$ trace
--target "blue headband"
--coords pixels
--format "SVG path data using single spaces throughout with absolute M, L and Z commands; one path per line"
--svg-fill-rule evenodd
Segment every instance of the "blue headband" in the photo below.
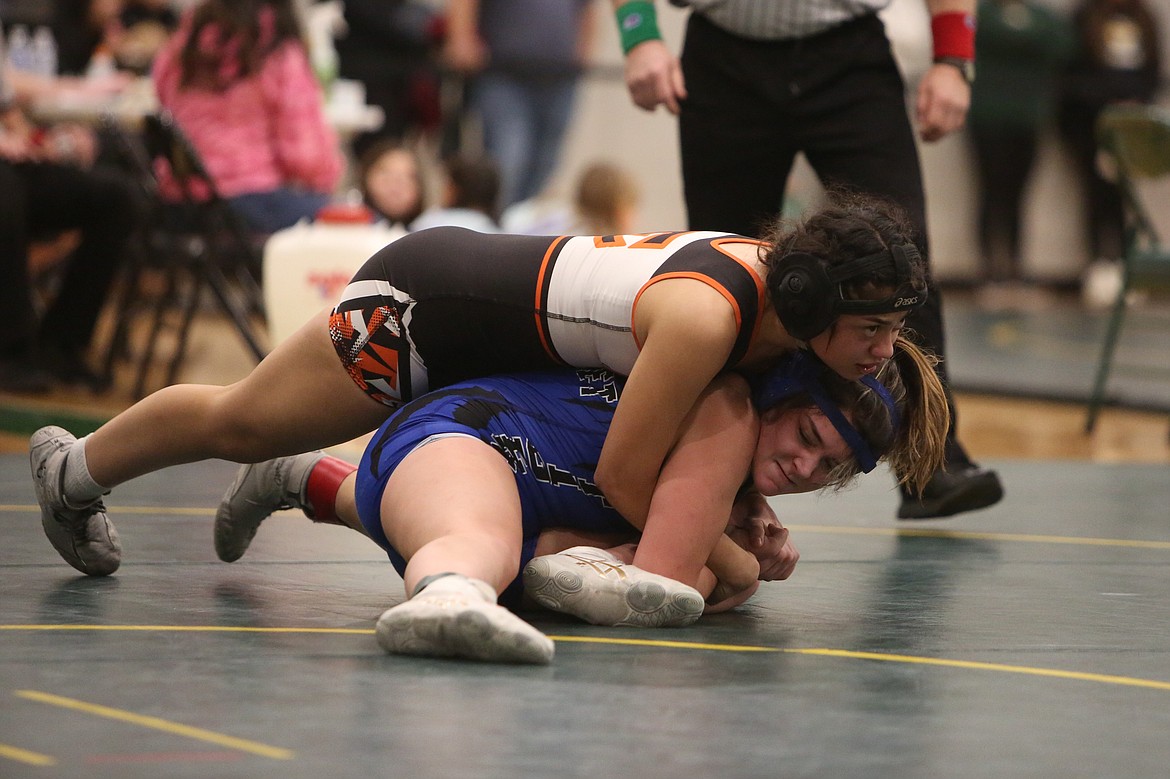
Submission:
M 814 354 L 802 350 L 785 354 L 773 368 L 753 381 L 753 393 L 756 406 L 760 411 L 765 411 L 787 398 L 800 393 L 807 393 L 849 446 L 863 473 L 869 473 L 876 467 L 877 458 L 864 438 L 842 413 L 839 407 L 829 396 L 820 378 L 828 368 Z M 889 412 L 893 429 L 897 430 L 900 424 L 900 417 L 893 399 L 886 388 L 871 375 L 860 378 L 862 383 L 877 394 Z

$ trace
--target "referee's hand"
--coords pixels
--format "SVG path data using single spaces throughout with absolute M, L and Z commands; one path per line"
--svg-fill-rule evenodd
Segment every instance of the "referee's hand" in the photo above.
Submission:
M 949 64 L 934 64 L 923 77 L 919 85 L 916 106 L 917 121 L 921 140 L 928 142 L 936 141 L 963 127 L 970 103 L 971 88 L 958 69 Z
M 679 59 L 673 55 L 662 40 L 649 40 L 638 44 L 630 50 L 625 59 L 625 79 L 633 102 L 642 109 L 653 112 L 660 104 L 676 116 L 679 112 L 679 101 L 686 98 L 686 91 Z

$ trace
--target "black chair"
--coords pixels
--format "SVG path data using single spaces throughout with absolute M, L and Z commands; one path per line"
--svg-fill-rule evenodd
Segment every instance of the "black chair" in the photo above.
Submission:
M 1115 352 L 1126 316 L 1132 290 L 1143 286 L 1170 287 L 1170 246 L 1160 235 L 1151 209 L 1158 206 L 1147 202 L 1146 186 L 1157 180 L 1170 180 L 1170 112 L 1163 108 L 1137 105 L 1117 105 L 1102 111 L 1096 127 L 1100 150 L 1113 161 L 1124 204 L 1126 217 L 1122 283 L 1113 304 L 1089 402 L 1085 430 L 1091 433 L 1104 400 L 1109 373 L 1121 367 L 1115 364 Z M 1167 366 L 1142 365 L 1143 372 L 1158 372 Z
M 141 183 L 149 214 L 130 261 L 118 306 L 116 323 L 107 351 L 105 373 L 111 376 L 118 361 L 129 356 L 130 333 L 142 307 L 141 281 L 152 271 L 162 279 L 162 292 L 156 294 L 149 309 L 150 323 L 146 342 L 137 359 L 134 395 L 138 399 L 147 393 L 151 371 L 158 359 L 163 333 L 169 330 L 174 333 L 175 345 L 166 366 L 162 386 L 174 384 L 186 353 L 192 324 L 208 290 L 218 310 L 227 316 L 256 362 L 265 357 L 262 294 L 258 279 L 262 265 L 262 237 L 253 235 L 243 221 L 220 194 L 193 147 L 170 116 L 162 113 L 145 117 L 140 134 L 134 135 L 117 128 L 108 128 L 107 136 L 115 139 L 121 157 Z M 159 169 L 169 170 L 169 190 L 164 194 Z

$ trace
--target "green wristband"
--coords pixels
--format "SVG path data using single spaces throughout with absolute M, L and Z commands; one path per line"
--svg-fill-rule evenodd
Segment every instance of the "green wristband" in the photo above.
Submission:
M 616 12 L 623 53 L 627 53 L 635 46 L 645 41 L 661 39 L 656 17 L 656 9 L 654 3 L 643 0 L 636 0 L 624 4 L 617 8 Z

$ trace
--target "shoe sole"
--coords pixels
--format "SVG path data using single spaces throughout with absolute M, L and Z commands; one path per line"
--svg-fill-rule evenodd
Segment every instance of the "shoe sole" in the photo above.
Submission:
M 47 426 L 36 431 L 30 439 L 30 462 L 37 499 L 41 510 L 42 526 L 47 538 L 62 558 L 77 570 L 87 575 L 97 577 L 111 575 L 121 566 L 121 543 L 117 532 L 103 510 L 90 515 L 87 519 L 87 538 L 105 537 L 112 552 L 103 550 L 97 556 L 83 556 L 76 543 L 76 534 L 57 519 L 52 509 L 46 506 L 49 502 L 44 494 L 45 490 L 41 480 L 37 475 L 40 464 L 44 463 L 52 453 L 44 451 L 46 447 L 58 448 L 54 442 L 57 438 L 73 435 L 64 429 L 54 426 Z
M 596 625 L 644 627 L 648 628 L 681 627 L 693 624 L 702 614 L 705 604 L 698 591 L 677 581 L 628 566 L 603 574 L 576 560 L 558 554 L 534 558 L 523 570 L 525 592 L 544 608 L 574 616 Z M 631 583 L 628 576 L 636 571 L 636 579 Z
M 385 612 L 376 623 L 376 637 L 379 644 L 388 653 L 426 657 L 459 658 L 489 662 L 548 665 L 554 657 L 554 646 L 551 640 L 512 614 L 495 615 L 494 619 L 482 610 L 474 608 L 446 608 L 421 602 L 408 601 Z
M 989 473 L 970 482 L 962 488 L 934 501 L 904 502 L 900 507 L 897 515 L 898 519 L 923 519 L 942 518 L 989 507 L 1002 500 L 1004 492 L 997 475 L 993 473 Z

